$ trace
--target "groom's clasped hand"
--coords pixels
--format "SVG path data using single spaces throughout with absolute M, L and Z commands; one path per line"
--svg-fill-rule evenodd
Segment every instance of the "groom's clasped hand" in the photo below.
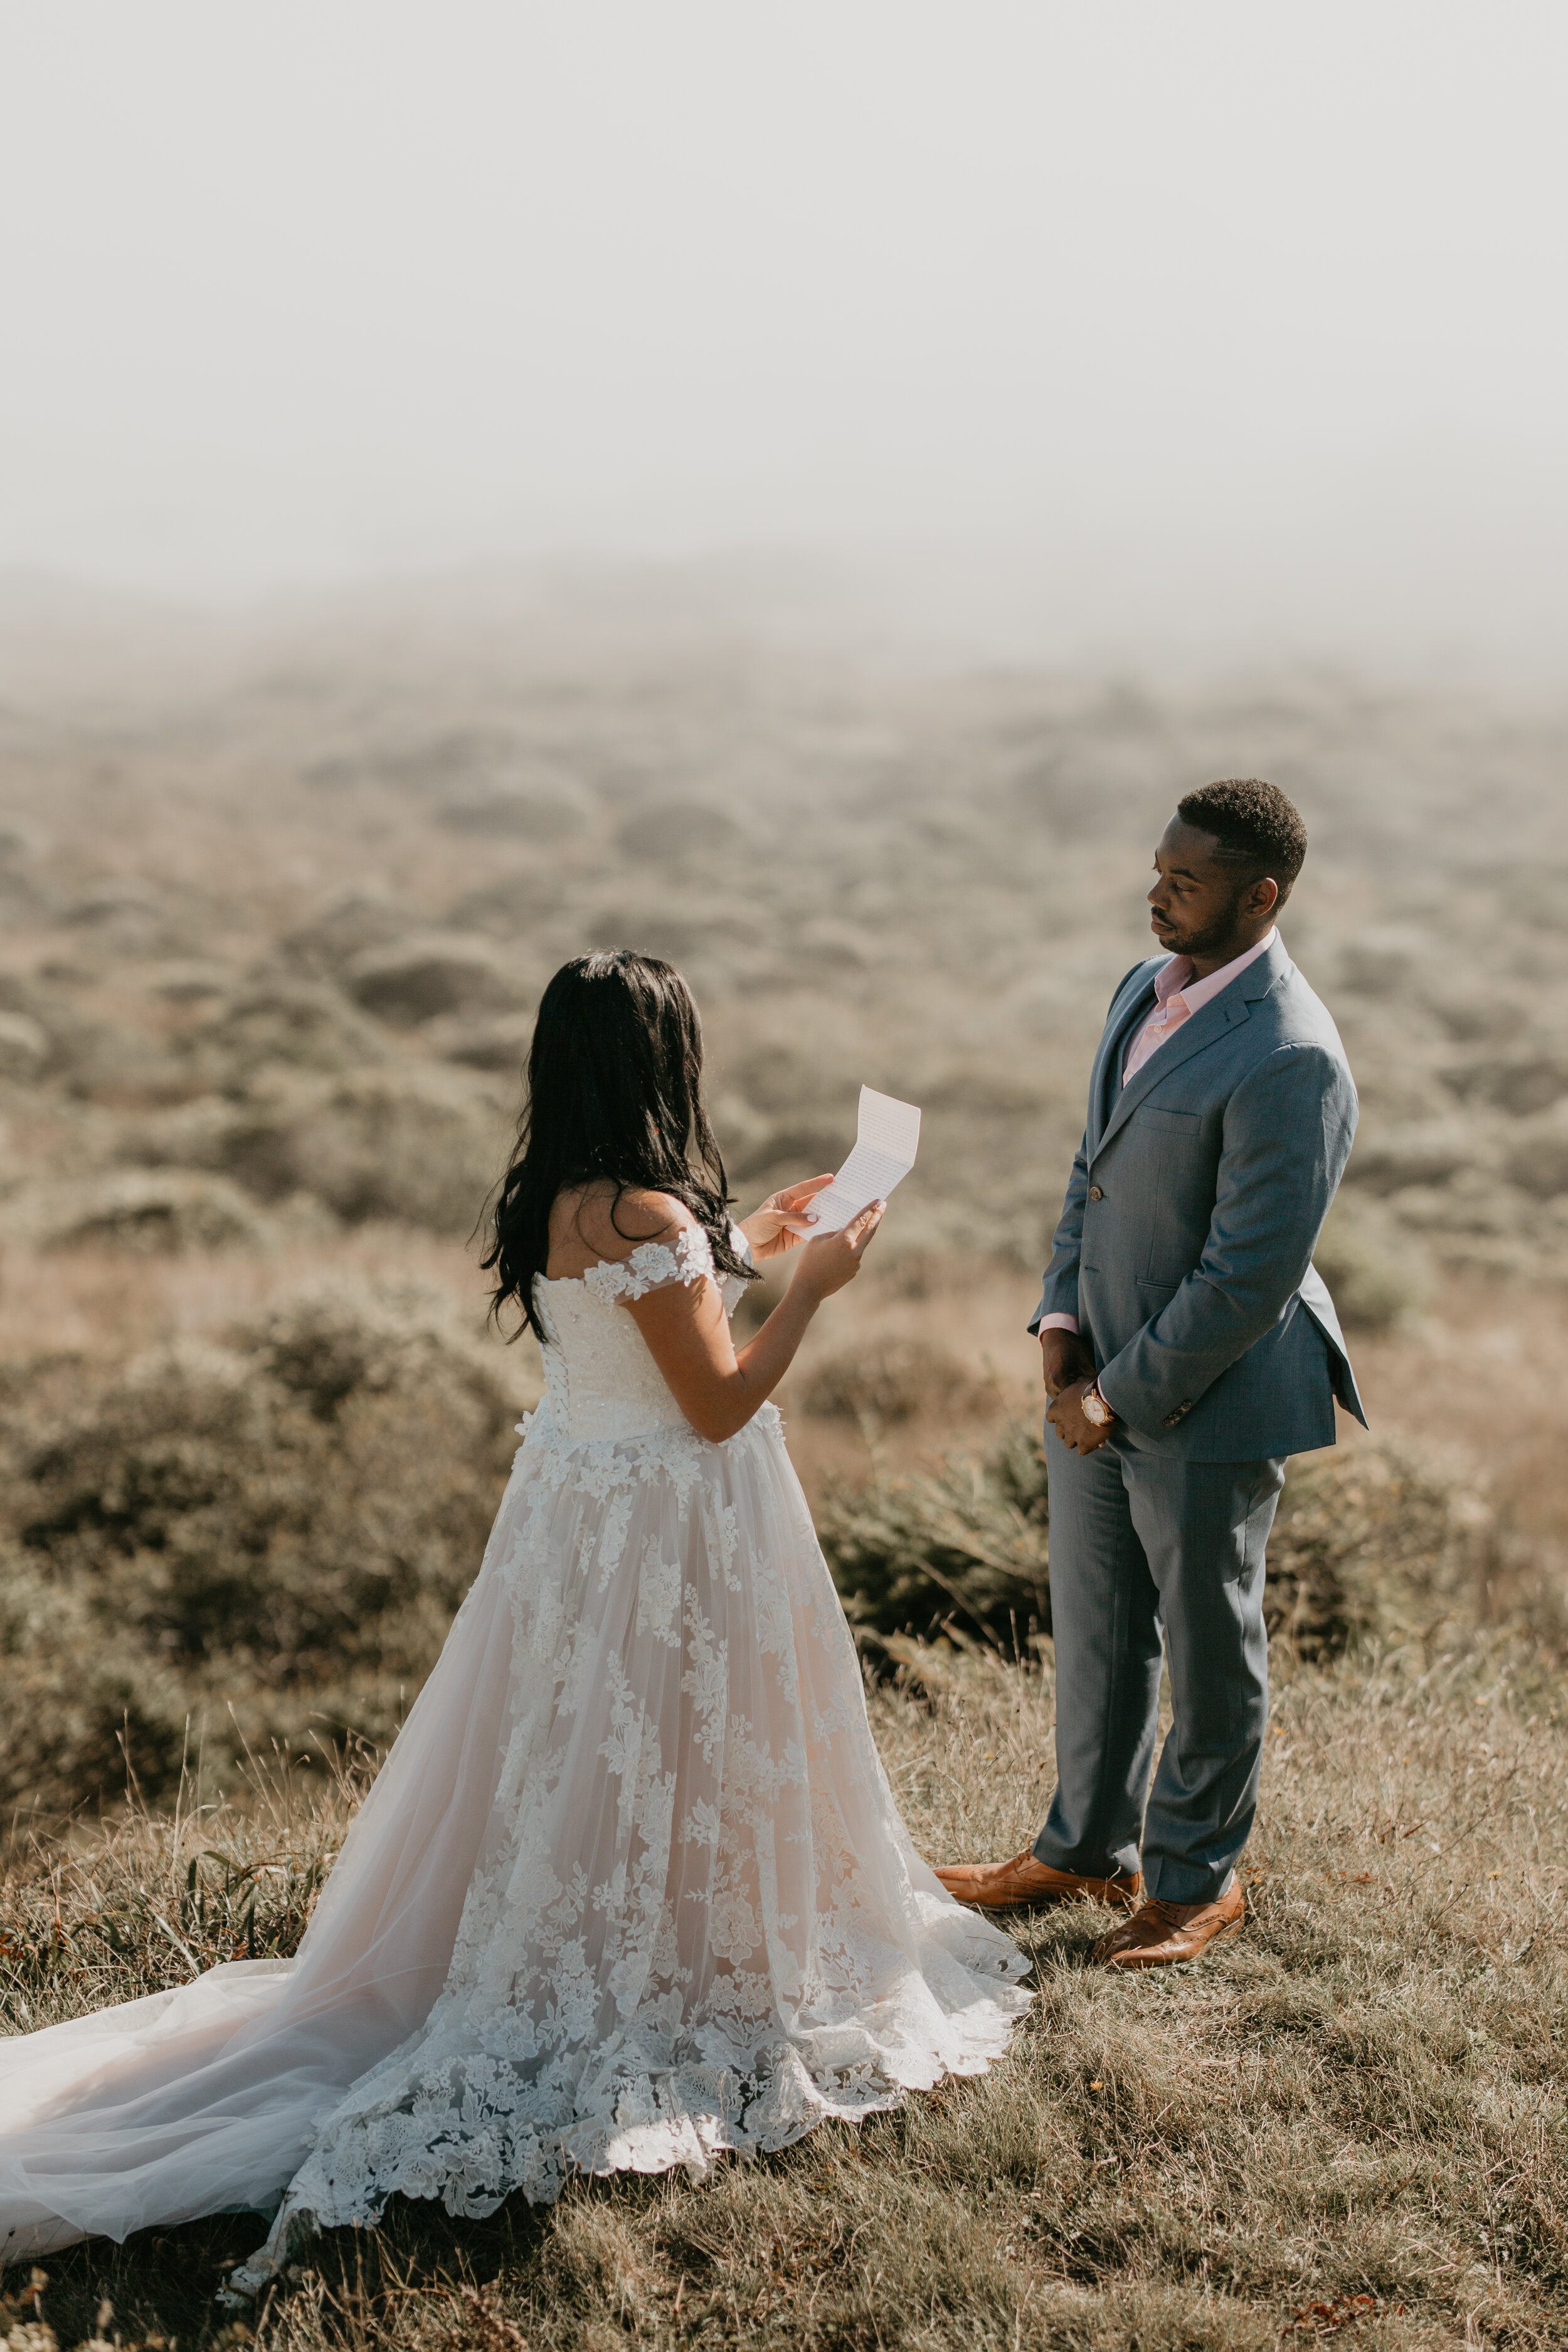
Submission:
M 1112 1427 L 1110 1422 L 1092 1423 L 1083 1411 L 1083 1397 L 1095 1380 L 1097 1368 L 1090 1349 L 1079 1334 L 1058 1328 L 1041 1331 L 1044 1379 L 1049 1402 L 1045 1418 L 1064 1443 L 1087 1454 L 1110 1441 Z
M 956 1900 L 977 1908 L 1016 1908 L 1082 1897 L 1131 1912 L 1093 1948 L 1100 1963 L 1127 1969 L 1184 1961 L 1241 1926 L 1246 1909 L 1235 1873 L 1255 1816 L 1267 1709 L 1266 1549 L 1288 1455 L 1334 1443 L 1336 1403 L 1364 1420 L 1332 1301 L 1310 1259 L 1355 1133 L 1356 1095 L 1335 1024 L 1288 955 L 1276 925 L 1307 852 L 1305 826 L 1286 794 L 1258 779 L 1215 782 L 1183 798 L 1157 845 L 1148 905 L 1161 953 L 1135 964 L 1115 989 L 1089 1078 L 1087 1117 L 1031 1328 L 1041 1341 L 1050 1483 L 1050 1601 L 1056 1673 L 1056 1792 L 1033 1846 L 996 1865 L 951 1864 L 937 1874 Z M 1173 1722 L 1155 1767 L 1162 1664 L 1169 1668 Z

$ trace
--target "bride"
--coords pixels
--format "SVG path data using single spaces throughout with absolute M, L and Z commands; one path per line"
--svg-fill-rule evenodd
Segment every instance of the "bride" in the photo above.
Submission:
M 705 2171 L 718 2153 L 783 2148 L 826 2116 L 853 2120 L 997 2057 L 1026 2000 L 1016 1947 L 950 1898 L 910 1846 L 870 1735 L 856 1654 L 769 1400 L 821 1303 L 854 1277 L 882 1213 L 878 1203 L 839 1234 L 808 1239 L 817 1179 L 774 1195 L 741 1228 L 728 1222 L 724 1168 L 700 1101 L 700 1024 L 682 978 L 665 963 L 619 950 L 569 962 L 544 992 L 530 1056 L 527 1106 L 487 1258 L 498 1307 L 518 1309 L 542 1342 L 546 1379 L 475 1581 L 429 1679 L 353 1822 L 295 1959 L 226 1964 L 179 1988 L 0 2043 L 0 2265 L 76 2241 L 244 2208 L 277 2216 L 266 2244 L 232 2283 L 256 2294 L 314 2228 L 375 2222 L 395 2192 L 483 2216 L 512 2191 L 550 2202 L 572 2173 Z M 790 1251 L 795 1277 L 755 1338 L 737 1348 L 727 1319 L 759 1260 Z

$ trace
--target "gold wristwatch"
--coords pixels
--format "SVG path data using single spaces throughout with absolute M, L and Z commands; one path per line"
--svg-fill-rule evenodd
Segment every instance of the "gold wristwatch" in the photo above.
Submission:
M 1083 1392 L 1080 1402 L 1085 1418 L 1097 1427 L 1105 1427 L 1113 1422 L 1117 1416 L 1100 1393 L 1097 1380 Z

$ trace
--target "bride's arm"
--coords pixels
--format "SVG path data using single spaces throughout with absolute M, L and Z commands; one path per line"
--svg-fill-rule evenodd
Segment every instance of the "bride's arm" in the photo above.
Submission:
M 687 1286 L 677 1283 L 649 1292 L 626 1305 L 687 1421 L 702 1439 L 721 1444 L 749 1422 L 785 1373 L 821 1301 L 853 1279 L 886 1206 L 876 1202 L 838 1233 L 814 1238 L 801 1247 L 789 1288 L 753 1339 L 737 1351 L 716 1284 L 706 1280 Z M 672 1239 L 677 1226 L 658 1238 Z

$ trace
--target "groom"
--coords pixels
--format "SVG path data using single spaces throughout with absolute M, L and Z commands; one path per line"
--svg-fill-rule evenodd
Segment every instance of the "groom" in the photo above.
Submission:
M 1268 782 L 1218 782 L 1183 798 L 1156 850 L 1152 924 L 1163 953 L 1134 966 L 1116 992 L 1091 1073 L 1088 1116 L 1035 1318 L 1049 1397 L 1050 1585 L 1057 1679 L 1057 1792 L 1033 1848 L 999 1865 L 955 1865 L 937 1874 L 960 1902 L 994 1909 L 1090 1895 L 1132 1915 L 1094 1947 L 1098 1960 L 1122 1969 L 1189 1959 L 1245 1916 L 1235 1869 L 1254 1820 L 1267 1706 L 1264 1558 L 1288 1455 L 1334 1442 L 1334 1398 L 1365 1423 L 1333 1307 L 1310 1255 L 1351 1148 L 1357 1097 L 1333 1020 L 1289 959 L 1275 926 L 1307 851 L 1296 808 Z M 1163 1633 L 1175 1717 L 1150 1789 L 1158 1719 Z

